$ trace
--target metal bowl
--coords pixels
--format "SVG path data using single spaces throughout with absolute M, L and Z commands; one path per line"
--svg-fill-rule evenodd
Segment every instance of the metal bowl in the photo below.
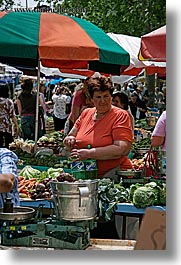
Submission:
M 118 170 L 117 173 L 118 175 L 123 176 L 137 176 L 135 177 L 141 176 L 142 170 Z
M 22 220 L 20 221 L 30 219 L 34 216 L 35 210 L 35 209 L 28 207 L 14 207 L 13 209 L 13 213 L 5 213 L 3 212 L 3 208 L 0 208 L 0 220 L 5 220 L 3 221 L 10 220 L 8 221 Z

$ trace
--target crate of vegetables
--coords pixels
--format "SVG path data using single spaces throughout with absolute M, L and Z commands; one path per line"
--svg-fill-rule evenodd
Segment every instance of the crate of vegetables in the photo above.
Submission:
M 41 199 L 50 199 L 52 196 L 52 192 L 50 186 L 50 181 L 54 180 L 57 181 L 68 181 L 70 182 L 75 180 L 75 179 L 71 174 L 66 172 L 61 168 L 49 168 L 45 171 L 41 171 L 32 167 L 33 166 L 26 166 L 19 172 L 18 181 L 18 188 L 19 194 L 21 199 L 26 198 L 34 200 Z

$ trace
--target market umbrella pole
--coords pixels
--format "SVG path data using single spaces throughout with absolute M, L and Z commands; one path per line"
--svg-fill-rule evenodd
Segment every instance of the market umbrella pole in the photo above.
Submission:
M 35 126 L 35 139 L 34 152 L 38 151 L 37 150 L 37 146 L 38 134 L 38 129 L 39 125 L 38 127 L 39 115 L 39 96 L 40 80 L 40 58 L 38 58 L 38 67 L 37 82 L 37 90 L 36 105 L 36 111 Z

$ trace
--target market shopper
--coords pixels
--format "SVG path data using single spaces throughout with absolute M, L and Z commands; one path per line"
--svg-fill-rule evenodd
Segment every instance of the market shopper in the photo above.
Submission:
M 157 105 L 160 116 L 165 109 L 166 111 L 166 86 L 163 86 L 161 90 L 161 91 L 158 92 L 157 97 Z
M 130 118 L 132 128 L 133 132 L 133 137 L 134 135 L 134 129 L 135 121 L 130 109 L 129 104 L 129 98 L 124 92 L 116 91 L 118 92 L 114 92 L 113 95 L 112 100 L 112 104 L 117 107 L 118 107 L 127 111 Z
M 92 102 L 88 91 L 86 81 L 87 83 L 88 78 L 82 83 L 78 84 L 76 88 L 74 89 L 77 89 L 73 96 L 72 101 L 71 107 L 71 111 L 66 123 L 66 125 L 64 129 L 65 134 L 69 134 L 68 133 L 72 128 L 75 122 L 82 112 L 85 109 L 89 107 L 93 107 L 93 102 Z
M 121 159 L 125 159 L 130 150 L 132 142 L 132 131 L 130 119 L 128 114 L 126 111 L 112 105 L 112 100 L 113 86 L 112 82 L 109 78 L 102 76 L 98 77 L 89 77 L 86 82 L 88 91 L 95 107 L 85 109 L 76 121 L 73 127 L 67 136 L 65 137 L 64 142 L 65 146 L 71 151 L 71 157 L 77 160 L 85 160 L 89 158 L 97 160 L 98 170 L 98 177 L 100 178 L 113 176 L 116 170 L 120 168 Z M 73 149 L 76 142 L 78 149 Z M 92 148 L 87 150 L 88 143 Z
M 39 93 L 41 98 L 41 102 L 42 100 L 43 105 L 39 105 L 39 115 L 41 123 L 41 126 L 42 134 L 43 136 L 46 132 L 45 128 L 46 128 L 47 112 L 47 110 L 45 100 L 45 85 L 44 83 L 40 83 L 39 89 Z
M 55 94 L 53 94 L 52 98 L 53 104 L 54 102 L 53 111 L 53 117 L 55 129 L 55 131 L 60 131 L 64 129 L 65 123 L 67 119 L 68 115 L 66 112 L 66 108 L 67 104 L 69 104 L 71 99 L 70 97 L 66 95 L 66 87 L 64 86 L 62 86 L 57 88 Z
M 9 92 L 8 85 L 4 85 L 0 86 L 0 145 L 1 149 L 3 147 L 9 148 L 9 144 L 13 142 L 14 141 L 14 137 L 18 137 L 19 130 L 18 129 L 18 124 L 15 112 L 14 104 L 12 100 L 9 97 Z
M 117 91 L 118 92 L 114 92 L 112 98 L 112 103 L 113 105 L 122 109 L 126 110 L 129 116 L 131 124 L 132 130 L 132 136 L 134 140 L 134 125 L 135 123 L 133 115 L 131 113 L 128 103 L 129 103 L 129 99 L 127 95 L 123 92 Z M 120 169 L 122 170 L 126 169 L 130 169 L 132 168 L 132 164 L 128 156 L 125 156 L 125 160 L 121 159 Z
M 22 87 L 22 91 L 17 100 L 17 102 L 18 112 L 21 118 L 21 120 L 22 138 L 25 140 L 35 140 L 35 127 L 36 107 L 36 101 L 37 93 L 33 91 L 33 81 L 30 79 L 25 79 L 22 84 L 21 87 Z M 38 121 L 38 138 L 42 136 L 41 123 L 40 118 Z M 43 102 L 41 97 L 39 94 L 39 102 L 42 107 L 43 107 Z
M 4 202 L 7 197 L 11 198 L 14 206 L 18 206 L 20 205 L 18 187 L 18 174 L 16 164 L 18 160 L 18 158 L 16 154 L 6 148 L 0 148 L 0 208 L 2 208 L 4 204 Z
M 129 102 L 130 109 L 133 116 L 135 120 L 138 120 L 146 118 L 146 115 L 147 109 L 146 105 L 144 101 L 140 99 L 136 91 L 134 91 L 131 95 L 131 100 Z
M 128 85 L 128 82 L 124 82 L 123 87 L 122 86 L 121 91 L 125 93 L 128 97 L 129 100 L 130 98 L 131 92 Z
M 162 146 L 162 150 L 165 151 L 166 151 L 166 109 L 161 115 L 158 120 L 153 131 L 151 138 L 151 146 L 155 147 Z

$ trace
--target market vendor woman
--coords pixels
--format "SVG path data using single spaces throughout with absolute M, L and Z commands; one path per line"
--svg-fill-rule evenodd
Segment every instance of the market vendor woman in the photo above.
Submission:
M 131 148 L 132 140 L 132 130 L 129 116 L 126 111 L 112 105 L 112 98 L 113 88 L 112 81 L 108 78 L 104 76 L 96 77 L 97 78 L 89 77 L 85 82 L 95 107 L 85 109 L 76 121 L 72 129 L 64 140 L 64 143 L 67 149 L 71 150 L 71 157 L 77 160 L 85 160 L 89 158 L 97 160 L 98 170 L 98 178 L 111 177 L 115 172 L 115 170 L 120 168 L 121 161 L 124 161 Z M 76 142 L 78 149 L 73 148 Z M 91 149 L 86 148 L 90 143 Z

